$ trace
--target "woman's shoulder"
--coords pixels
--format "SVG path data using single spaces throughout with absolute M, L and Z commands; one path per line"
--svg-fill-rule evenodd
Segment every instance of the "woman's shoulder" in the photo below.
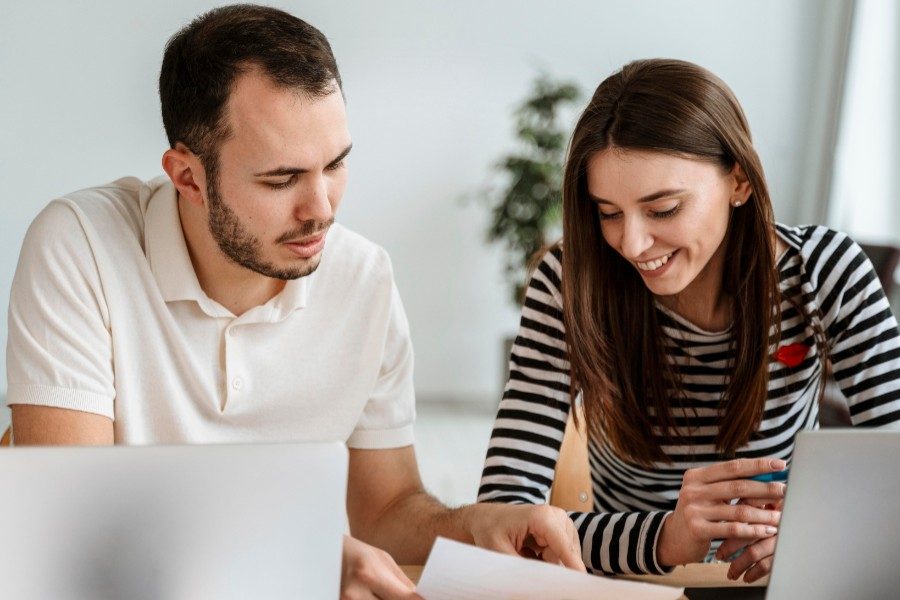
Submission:
M 540 252 L 536 253 L 530 265 L 531 280 L 541 279 L 545 280 L 557 290 L 561 289 L 562 265 L 562 243 L 560 242 L 544 247 Z
M 535 259 L 532 264 L 539 265 L 545 263 L 549 263 L 551 266 L 558 265 L 561 270 L 561 265 L 563 250 L 562 251 L 563 245 L 561 240 L 548 246 L 546 246 L 535 255 Z
M 793 263 L 799 263 L 813 287 L 818 287 L 817 282 L 830 279 L 835 268 L 841 265 L 855 264 L 865 260 L 865 255 L 861 247 L 845 233 L 822 225 L 809 225 L 789 226 L 777 223 L 776 232 L 783 243 L 789 247 L 788 253 L 792 257 L 785 257 L 780 263 L 783 270 Z
M 809 225 L 789 226 L 777 222 L 776 231 L 780 239 L 788 246 L 796 250 L 806 259 L 818 254 L 826 253 L 830 255 L 837 253 L 842 254 L 850 253 L 855 254 L 861 251 L 859 245 L 851 239 L 847 233 L 821 225 Z
M 791 226 L 776 222 L 775 227 L 779 238 L 789 246 L 805 252 L 809 252 L 824 242 L 826 244 L 836 240 L 840 241 L 845 239 L 849 240 L 849 236 L 842 232 L 823 225 L 808 224 L 804 225 Z

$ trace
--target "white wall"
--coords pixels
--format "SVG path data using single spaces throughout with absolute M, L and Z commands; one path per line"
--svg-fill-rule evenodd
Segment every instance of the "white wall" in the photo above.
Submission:
M 897 167 L 900 162 L 900 5 L 894 0 L 858 0 L 853 25 L 853 41 L 848 68 L 847 88 L 842 109 L 841 127 L 836 156 L 834 184 L 829 224 L 853 235 L 857 240 L 885 244 L 900 244 L 900 204 L 897 193 L 900 176 Z
M 537 68 L 580 82 L 588 95 L 604 76 L 634 58 L 662 56 L 690 59 L 711 69 L 731 85 L 746 109 L 768 174 L 779 219 L 792 223 L 808 169 L 805 162 L 819 44 L 829 43 L 819 24 L 828 3 L 806 0 L 612 2 L 607 0 L 492 0 L 355 2 L 346 0 L 311 0 L 301 3 L 277 2 L 322 29 L 331 40 L 343 75 L 354 144 L 349 187 L 338 219 L 386 247 L 393 257 L 398 284 L 407 308 L 417 352 L 416 378 L 420 399 L 496 401 L 502 367 L 501 338 L 514 330 L 518 316 L 508 303 L 499 254 L 482 243 L 487 211 L 459 199 L 485 183 L 492 163 L 513 145 L 510 111 L 528 89 Z M 29 221 L 55 195 L 129 174 L 147 177 L 157 174 L 165 145 L 155 85 L 164 42 L 175 30 L 211 4 L 194 0 L 61 2 L 0 0 L 0 169 L 2 220 L 0 235 L 0 313 L 5 314 L 19 247 Z M 0 335 L 5 350 L 6 321 L 3 317 Z M 6 387 L 5 369 L 0 377 L 0 395 Z

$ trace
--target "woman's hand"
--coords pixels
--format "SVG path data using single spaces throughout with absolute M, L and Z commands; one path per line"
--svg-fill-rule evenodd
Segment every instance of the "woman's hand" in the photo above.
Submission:
M 750 540 L 735 538 L 725 539 L 716 552 L 716 558 L 720 560 L 726 560 L 737 552 L 742 551 L 731 563 L 727 575 L 730 580 L 737 580 L 743 575 L 744 582 L 751 583 L 756 581 L 770 573 L 773 561 L 777 535 L 759 540 Z M 782 511 L 783 501 L 768 503 L 755 500 L 742 500 L 741 503 L 753 505 L 759 508 L 778 511 Z
M 657 547 L 658 563 L 667 567 L 701 561 L 705 558 L 714 539 L 733 539 L 759 543 L 776 535 L 781 511 L 760 508 L 757 503 L 732 504 L 735 499 L 763 500 L 763 505 L 778 502 L 783 498 L 785 486 L 781 482 L 764 483 L 746 479 L 752 476 L 786 469 L 786 463 L 782 460 L 765 458 L 761 459 L 739 459 L 686 471 L 675 510 L 664 522 Z

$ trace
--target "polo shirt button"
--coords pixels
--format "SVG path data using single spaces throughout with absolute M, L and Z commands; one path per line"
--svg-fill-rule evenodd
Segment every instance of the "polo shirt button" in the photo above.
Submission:
M 238 377 L 235 377 L 232 382 L 232 386 L 235 390 L 239 390 L 243 388 L 244 383 L 242 378 Z

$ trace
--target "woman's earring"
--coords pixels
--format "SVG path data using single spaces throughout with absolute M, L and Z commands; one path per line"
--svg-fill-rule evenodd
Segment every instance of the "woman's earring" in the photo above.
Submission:
M 742 202 L 740 200 L 736 200 L 732 202 L 732 206 L 737 207 L 741 206 Z

